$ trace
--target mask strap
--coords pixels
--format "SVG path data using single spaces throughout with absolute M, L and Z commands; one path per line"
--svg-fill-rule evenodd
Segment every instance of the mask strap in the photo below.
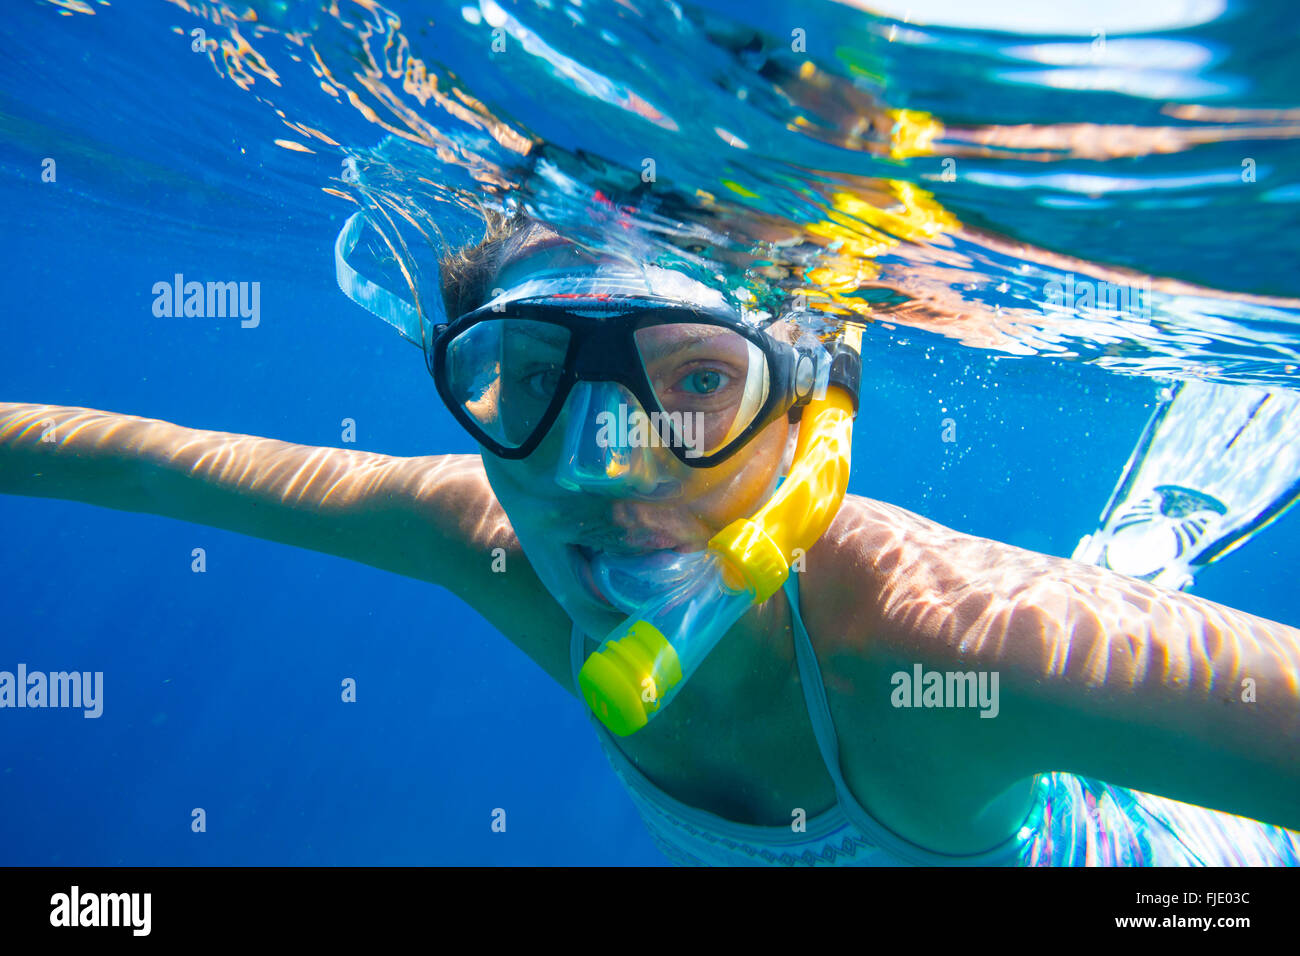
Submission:
M 421 347 L 432 338 L 432 327 L 445 319 L 440 300 L 433 304 L 438 313 L 433 322 L 427 319 L 411 302 L 361 275 L 348 261 L 359 241 L 361 234 L 368 222 L 364 211 L 358 211 L 347 220 L 337 236 L 334 249 L 337 282 L 342 292 L 355 303 L 390 324 L 409 341 Z M 435 288 L 440 280 L 435 259 L 433 266 L 435 273 Z M 396 255 L 390 244 L 389 249 Z

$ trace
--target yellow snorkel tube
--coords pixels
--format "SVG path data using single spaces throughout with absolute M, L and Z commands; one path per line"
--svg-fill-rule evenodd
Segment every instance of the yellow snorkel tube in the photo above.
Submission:
M 825 394 L 803 408 L 795 454 L 789 473 L 770 500 L 751 518 L 734 521 L 710 540 L 700 569 L 684 582 L 651 599 L 606 638 L 580 669 L 579 682 L 583 697 L 601 722 L 613 733 L 625 737 L 642 728 L 667 705 L 721 638 L 750 608 L 767 600 L 784 585 L 794 560 L 813 545 L 828 528 L 839 510 L 850 477 L 852 422 L 856 414 L 860 363 L 861 328 L 849 324 L 836 346 Z

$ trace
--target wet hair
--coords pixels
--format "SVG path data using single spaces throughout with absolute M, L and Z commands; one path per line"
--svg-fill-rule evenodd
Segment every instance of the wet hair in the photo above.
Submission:
M 473 310 L 487 301 L 492 281 L 502 266 L 530 244 L 554 233 L 550 228 L 520 212 L 510 216 L 485 207 L 482 211 L 485 227 L 483 237 L 476 243 L 451 250 L 439 262 L 442 295 L 447 317 L 452 320 Z
M 443 303 L 448 320 L 453 321 L 481 306 L 490 298 L 493 281 L 504 266 L 524 252 L 532 245 L 557 236 L 556 230 L 519 210 L 510 216 L 491 208 L 480 207 L 479 212 L 484 220 L 484 233 L 477 242 L 452 249 L 440 259 L 439 265 Z M 790 331 L 789 336 L 797 335 L 797 331 Z

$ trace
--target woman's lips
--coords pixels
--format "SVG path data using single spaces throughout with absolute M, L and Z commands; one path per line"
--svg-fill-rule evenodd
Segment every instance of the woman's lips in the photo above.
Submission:
M 597 577 L 592 565 L 597 556 L 607 554 L 612 558 L 640 557 L 652 555 L 661 556 L 666 561 L 679 552 L 689 552 L 690 549 L 667 542 L 667 546 L 655 548 L 629 549 L 625 547 L 617 549 L 604 549 L 578 544 L 566 545 L 576 577 L 588 595 L 605 607 L 620 610 L 600 588 Z
M 611 538 L 575 543 L 576 547 L 583 550 L 589 555 L 596 552 L 621 555 L 638 555 L 661 551 L 683 550 L 683 546 L 676 537 L 654 531 L 648 531 L 644 533 L 622 535 L 615 539 Z
M 612 605 L 599 589 L 591 565 L 591 560 L 596 550 L 580 545 L 571 544 L 566 546 L 576 578 L 592 599 L 604 606 L 613 609 Z

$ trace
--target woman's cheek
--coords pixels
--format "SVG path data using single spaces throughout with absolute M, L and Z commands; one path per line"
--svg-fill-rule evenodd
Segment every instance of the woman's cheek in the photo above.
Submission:
M 752 515 L 769 499 L 780 476 L 780 468 L 790 430 L 786 422 L 781 420 L 770 426 L 732 459 L 714 469 L 703 470 L 698 483 L 687 484 L 686 491 L 694 512 L 711 527 L 720 530 L 732 521 Z

